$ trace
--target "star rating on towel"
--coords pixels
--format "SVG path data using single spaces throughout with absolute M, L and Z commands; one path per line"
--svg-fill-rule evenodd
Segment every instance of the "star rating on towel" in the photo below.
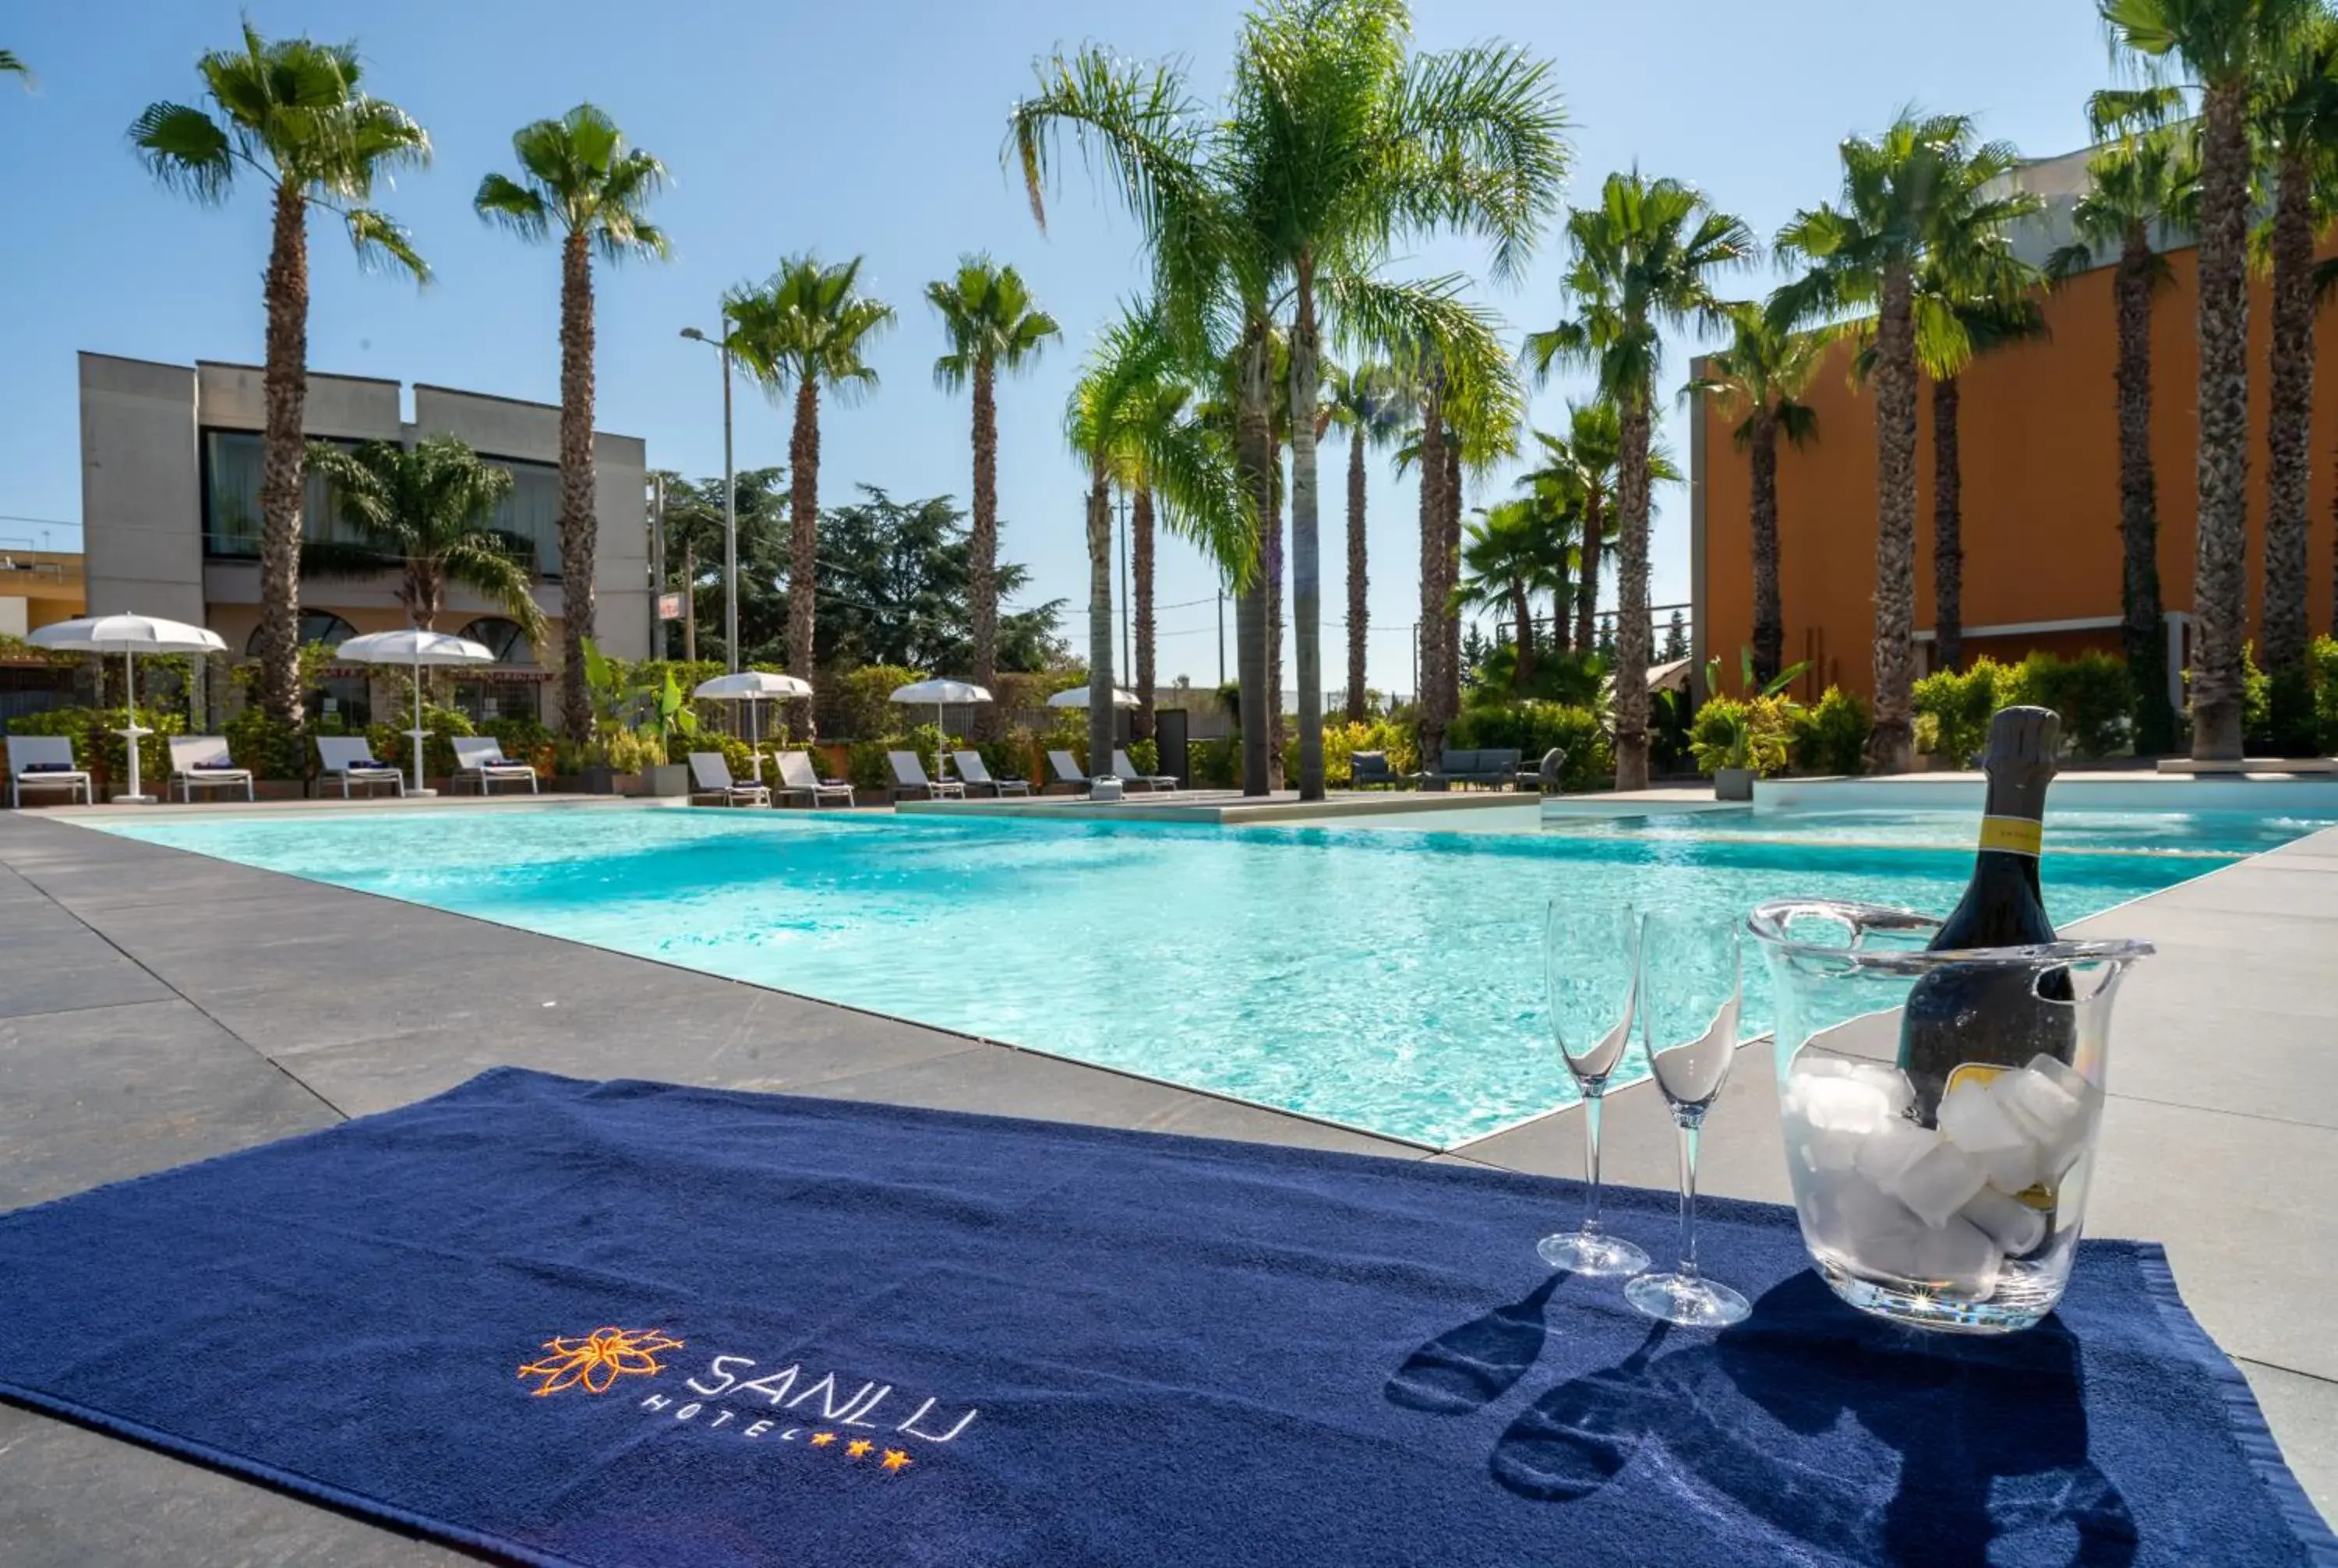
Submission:
M 888 1447 L 883 1450 L 878 1466 L 888 1473 L 898 1473 L 916 1463 L 911 1455 L 903 1450 Z M 846 1458 L 856 1460 L 864 1458 L 877 1451 L 876 1445 L 869 1439 L 853 1439 L 846 1445 L 844 1451 Z M 816 1448 L 829 1446 L 836 1441 L 837 1434 L 829 1430 L 813 1433 L 808 1440 L 808 1446 Z

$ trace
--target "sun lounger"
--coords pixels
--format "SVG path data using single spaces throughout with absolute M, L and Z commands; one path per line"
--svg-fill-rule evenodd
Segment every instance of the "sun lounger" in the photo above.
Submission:
M 314 739 L 320 762 L 320 778 L 339 778 L 345 799 L 349 798 L 351 783 L 372 784 L 388 783 L 402 798 L 406 792 L 404 777 L 400 770 L 382 763 L 370 753 L 369 743 L 364 737 L 338 737 L 319 736 Z
M 169 737 L 169 748 L 172 768 L 169 783 L 179 788 L 184 799 L 191 804 L 194 788 L 243 788 L 249 801 L 255 799 L 254 776 L 250 770 L 237 767 L 231 760 L 226 738 L 218 736 L 185 737 Z
M 898 799 L 905 791 L 923 790 L 929 799 L 964 798 L 966 791 L 964 783 L 946 779 L 938 780 L 929 779 L 924 771 L 920 759 L 914 752 L 895 750 L 886 753 L 893 779 L 894 794 Z
M 1114 775 L 1125 785 L 1142 784 L 1153 791 L 1167 790 L 1174 791 L 1182 788 L 1182 781 L 1173 775 L 1142 775 L 1136 769 L 1125 750 L 1115 749 L 1112 755 Z
M 1011 777 L 991 777 L 979 752 L 972 750 L 958 750 L 951 753 L 951 759 L 968 793 L 987 789 L 994 796 L 1003 798 L 1008 795 L 1027 796 L 1030 792 L 1029 783 L 1022 779 Z
M 6 740 L 12 781 L 12 804 L 21 808 L 25 789 L 65 789 L 69 796 L 77 792 L 85 803 L 93 804 L 93 785 L 90 774 L 77 766 L 70 738 L 59 736 L 11 736 Z
M 723 753 L 693 751 L 688 756 L 695 787 L 689 797 L 693 803 L 709 799 L 726 806 L 770 806 L 771 792 L 760 783 L 741 784 L 734 781 Z
M 1046 753 L 1052 777 L 1045 788 L 1051 789 L 1061 787 L 1080 794 L 1091 793 L 1092 780 L 1077 765 L 1071 752 L 1064 750 L 1051 750 Z
M 499 741 L 491 737 L 453 739 L 452 744 L 457 763 L 449 783 L 476 780 L 482 795 L 489 794 L 491 780 L 515 781 L 525 777 L 532 793 L 540 792 L 538 776 L 533 765 L 504 757 Z
M 825 800 L 839 799 L 849 808 L 855 805 L 854 789 L 846 779 L 822 779 L 817 775 L 808 754 L 799 750 L 782 750 L 776 754 L 781 782 L 776 792 L 781 799 L 799 795 L 805 797 L 810 807 L 815 809 Z

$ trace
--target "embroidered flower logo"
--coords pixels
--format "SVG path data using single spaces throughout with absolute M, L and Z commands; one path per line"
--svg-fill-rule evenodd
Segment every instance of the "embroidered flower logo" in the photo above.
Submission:
M 548 1354 L 518 1368 L 517 1376 L 544 1379 L 532 1394 L 541 1397 L 580 1384 L 591 1394 L 605 1393 L 622 1376 L 654 1375 L 664 1368 L 656 1353 L 681 1348 L 684 1342 L 653 1330 L 632 1330 L 604 1326 L 584 1338 L 553 1338 L 541 1347 Z

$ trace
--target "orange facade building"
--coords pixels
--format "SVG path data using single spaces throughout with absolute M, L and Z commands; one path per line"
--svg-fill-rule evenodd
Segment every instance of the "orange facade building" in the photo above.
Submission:
M 1962 602 L 1966 657 L 2016 661 L 2030 651 L 2118 650 L 2122 575 L 2114 375 L 2117 342 L 2110 267 L 2077 276 L 2043 300 L 2049 335 L 1977 359 L 1961 377 Z M 1871 694 L 1877 500 L 1874 398 L 1848 379 L 1849 346 L 1838 346 L 1805 397 L 1819 416 L 1815 442 L 1800 451 L 1782 443 L 1777 475 L 1785 661 L 1811 660 L 1812 670 L 1796 690 L 1814 698 L 1828 684 Z M 2154 299 L 2152 436 L 2160 520 L 2158 552 L 2163 605 L 2170 614 L 2170 681 L 2176 679 L 2193 604 L 2196 504 L 2196 252 L 2186 248 L 2167 255 L 2171 277 Z M 1692 427 L 1692 575 L 1698 665 L 1716 655 L 1733 671 L 1753 630 L 1749 464 L 1714 398 L 1699 393 Z M 2318 632 L 2332 626 L 2333 465 L 2338 465 L 2338 320 L 2317 333 L 2309 622 Z M 2269 291 L 2263 277 L 2252 279 L 2249 621 L 2254 635 L 2261 612 Z M 1917 588 L 1918 670 L 1929 670 L 1933 611 L 1931 411 L 1927 386 L 1919 402 Z

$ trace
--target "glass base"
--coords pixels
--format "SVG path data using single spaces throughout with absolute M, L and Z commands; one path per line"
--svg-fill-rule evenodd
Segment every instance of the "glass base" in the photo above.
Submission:
M 1987 1302 L 1960 1300 L 1912 1283 L 1901 1287 L 1864 1279 L 1843 1269 L 1823 1257 L 1814 1259 L 1819 1272 L 1840 1299 L 1863 1312 L 1906 1326 L 1936 1331 L 1978 1335 L 2005 1334 L 2032 1328 L 2051 1311 L 2062 1293 L 2060 1281 L 2018 1278 L 2009 1272 Z
M 1552 1268 L 1587 1277 L 1614 1278 L 1637 1275 L 1650 1267 L 1650 1258 L 1639 1246 L 1601 1231 L 1581 1230 L 1547 1236 L 1537 1244 L 1537 1255 Z
M 1626 1285 L 1625 1294 L 1632 1306 L 1649 1317 L 1683 1326 L 1717 1328 L 1741 1322 L 1750 1315 L 1751 1306 L 1744 1296 L 1732 1289 L 1697 1276 L 1672 1273 L 1639 1276 Z

